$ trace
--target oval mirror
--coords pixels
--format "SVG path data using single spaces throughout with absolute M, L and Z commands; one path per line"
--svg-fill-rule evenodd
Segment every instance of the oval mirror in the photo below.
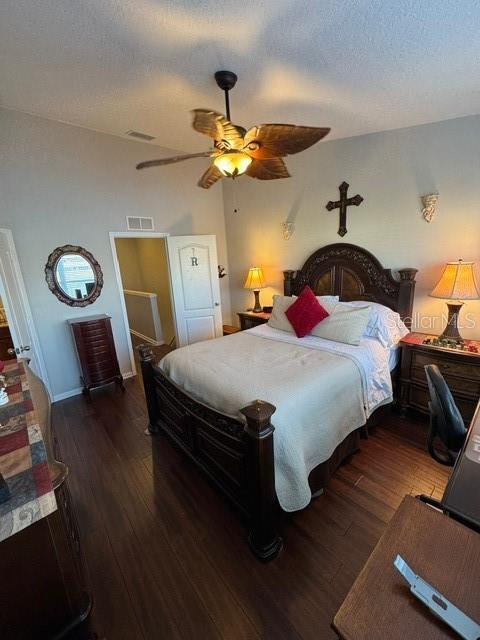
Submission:
M 46 280 L 50 289 L 58 299 L 70 306 L 82 307 L 93 303 L 100 294 L 103 284 L 103 276 L 100 266 L 91 253 L 81 247 L 72 245 L 66 245 L 56 248 L 50 255 L 45 268 Z

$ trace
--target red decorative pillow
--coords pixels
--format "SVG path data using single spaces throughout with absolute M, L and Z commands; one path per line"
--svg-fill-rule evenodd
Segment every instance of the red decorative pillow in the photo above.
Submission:
M 293 304 L 291 304 L 285 313 L 296 334 L 300 338 L 309 334 L 312 329 L 320 322 L 329 316 L 329 313 L 321 306 L 310 287 L 306 286 Z

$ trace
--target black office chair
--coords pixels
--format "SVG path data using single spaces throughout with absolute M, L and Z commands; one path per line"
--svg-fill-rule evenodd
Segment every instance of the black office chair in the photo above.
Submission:
M 442 465 L 453 466 L 459 452 L 463 445 L 467 432 L 461 415 L 455 403 L 449 388 L 437 365 L 425 365 L 425 369 L 430 395 L 429 407 L 430 411 L 430 428 L 427 440 L 428 450 L 433 459 Z M 435 447 L 436 437 L 445 445 L 445 451 L 438 451 Z

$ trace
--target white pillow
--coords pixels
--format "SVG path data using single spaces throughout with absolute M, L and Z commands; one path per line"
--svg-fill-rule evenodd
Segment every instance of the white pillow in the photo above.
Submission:
M 336 306 L 331 315 L 320 322 L 311 330 L 311 335 L 330 340 L 358 346 L 363 335 L 370 317 L 370 306 L 356 307 L 347 307 L 339 303 Z
M 293 328 L 286 315 L 285 314 L 286 311 L 296 298 L 296 296 L 291 296 L 273 295 L 273 307 L 272 312 L 267 324 L 273 328 L 292 333 L 294 332 Z
M 339 303 L 340 305 L 352 308 L 358 308 L 368 304 L 371 308 L 371 314 L 365 330 L 365 336 L 376 338 L 381 344 L 387 348 L 391 348 L 397 345 L 402 338 L 410 332 L 397 312 L 379 303 L 362 301 L 353 301 L 351 302 Z
M 291 296 L 273 295 L 273 307 L 270 319 L 268 321 L 268 325 L 273 328 L 292 333 L 294 333 L 294 330 L 290 322 L 285 314 L 286 311 L 298 296 Z M 318 301 L 325 309 L 329 314 L 333 312 L 339 300 L 339 296 L 316 296 Z
M 329 314 L 333 313 L 336 306 L 339 302 L 339 296 L 329 295 L 316 296 L 318 301 Z

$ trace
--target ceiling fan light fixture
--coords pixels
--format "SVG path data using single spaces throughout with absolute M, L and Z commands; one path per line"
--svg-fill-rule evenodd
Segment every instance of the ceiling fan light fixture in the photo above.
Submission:
M 218 156 L 214 159 L 214 163 L 224 177 L 235 177 L 241 175 L 246 172 L 252 161 L 252 157 L 243 152 L 231 150 L 233 151 L 227 151 Z
M 196 185 L 207 190 L 218 181 L 225 177 L 234 178 L 243 174 L 261 180 L 272 180 L 291 177 L 283 158 L 289 155 L 298 153 L 312 146 L 329 133 L 330 128 L 311 127 L 277 123 L 263 124 L 246 129 L 233 123 L 230 116 L 229 92 L 235 85 L 238 77 L 232 72 L 224 70 L 216 73 L 215 78 L 220 89 L 225 92 L 226 116 L 214 110 L 201 108 L 192 110 L 193 119 L 192 124 L 194 130 L 208 137 L 213 143 L 213 149 L 203 152 L 191 153 L 141 162 L 135 167 L 138 169 L 171 164 L 190 159 L 210 157 L 213 161 L 199 179 Z

